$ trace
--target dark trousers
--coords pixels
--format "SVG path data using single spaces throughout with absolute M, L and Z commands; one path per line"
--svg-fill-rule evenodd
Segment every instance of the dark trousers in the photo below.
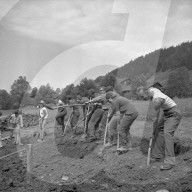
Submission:
M 62 129 L 64 129 L 65 125 L 64 121 L 65 119 L 66 114 L 67 116 L 67 110 L 65 109 L 62 111 L 57 113 L 56 117 L 55 118 L 58 124 L 62 126 Z
M 155 158 L 164 158 L 164 162 L 170 164 L 175 164 L 176 162 L 174 148 L 174 141 L 173 139 L 175 130 L 176 130 L 181 120 L 181 116 L 179 111 L 177 109 L 173 108 L 166 114 L 165 112 L 159 121 L 155 133 L 155 138 L 153 143 L 152 152 L 151 156 Z
M 88 125 L 89 136 L 91 137 L 95 137 L 95 129 L 97 124 L 101 121 L 104 111 L 102 108 L 97 108 L 92 115 Z
M 100 136 L 104 134 L 105 129 L 107 121 L 108 112 L 108 108 L 106 111 L 105 109 L 102 115 L 101 120 L 99 124 L 99 130 Z
M 133 123 L 138 116 L 138 113 L 135 113 L 131 114 L 127 114 L 123 115 L 123 116 L 120 122 L 119 127 L 119 132 L 120 144 L 125 147 L 127 147 L 128 142 L 130 142 L 128 138 L 130 137 L 130 128 Z
M 70 120 L 71 126 L 71 128 L 75 127 L 77 124 L 80 116 L 80 112 L 78 111 L 74 111 L 72 115 L 71 122 Z

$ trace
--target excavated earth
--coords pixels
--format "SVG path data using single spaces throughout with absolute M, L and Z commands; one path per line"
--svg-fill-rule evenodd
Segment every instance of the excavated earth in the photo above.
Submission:
M 70 130 L 68 130 L 66 135 L 62 138 L 60 128 L 54 128 L 54 122 L 49 122 L 46 132 L 45 141 L 37 144 L 37 139 L 34 134 L 37 130 L 37 126 L 22 132 L 24 146 L 19 147 L 12 144 L 10 140 L 6 140 L 3 148 L 0 149 L 0 158 L 15 151 L 25 148 L 28 143 L 33 144 L 33 157 L 32 155 L 33 169 L 31 175 L 32 177 L 30 181 L 27 180 L 26 157 L 26 151 L 19 152 L 12 156 L 0 159 L 0 191 L 26 192 L 30 191 L 43 192 L 97 192 L 101 191 L 110 192 L 114 191 L 121 192 L 138 192 L 142 191 L 145 192 L 156 191 L 163 189 L 174 192 L 187 192 L 192 191 L 192 136 L 190 128 L 192 120 L 188 119 L 183 119 L 176 133 L 175 146 L 175 150 L 177 157 L 177 163 L 175 167 L 168 171 L 160 171 L 159 167 L 162 163 L 155 163 L 147 167 L 146 162 L 150 135 L 152 126 L 150 122 L 146 123 L 142 121 L 135 122 L 131 129 L 131 134 L 133 137 L 133 150 L 121 155 L 116 155 L 116 146 L 106 149 L 102 148 L 102 141 L 96 141 L 89 144 L 80 140 L 83 130 L 81 125 L 78 129 L 77 137 L 70 139 Z

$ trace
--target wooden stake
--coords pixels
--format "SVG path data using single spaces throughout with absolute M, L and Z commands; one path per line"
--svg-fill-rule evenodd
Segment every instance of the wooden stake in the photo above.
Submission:
M 27 147 L 27 182 L 28 184 L 31 183 L 32 170 L 33 166 L 33 149 L 32 144 L 28 144 Z

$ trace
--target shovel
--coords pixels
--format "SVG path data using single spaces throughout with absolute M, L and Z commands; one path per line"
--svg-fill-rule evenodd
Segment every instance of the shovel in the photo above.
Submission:
M 110 109 L 108 112 L 108 113 L 106 125 L 105 129 L 104 138 L 103 146 L 101 147 L 98 153 L 99 156 L 102 156 L 103 152 L 103 151 L 105 148 L 107 135 L 108 131 L 109 117 L 110 111 L 109 113 Z
M 68 119 L 68 120 L 65 126 L 64 131 L 62 135 L 64 136 L 67 129 L 67 127 L 73 115 L 73 112 L 72 112 Z

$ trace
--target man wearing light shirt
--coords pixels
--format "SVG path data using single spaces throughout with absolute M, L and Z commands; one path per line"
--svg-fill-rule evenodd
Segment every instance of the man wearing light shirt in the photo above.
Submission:
M 174 167 L 176 163 L 174 148 L 174 140 L 173 142 L 174 133 L 178 126 L 181 120 L 181 115 L 176 103 L 170 98 L 168 96 L 158 89 L 153 85 L 154 86 L 148 87 L 150 88 L 140 87 L 137 91 L 138 95 L 142 96 L 147 99 L 151 100 L 153 104 L 157 114 L 156 113 L 157 116 L 154 121 L 153 127 L 153 131 L 154 145 L 152 149 L 152 155 L 151 153 L 152 160 L 157 161 L 164 159 L 164 165 L 160 166 L 160 170 L 168 170 Z M 163 115 L 162 113 L 160 120 L 158 117 L 160 112 L 160 108 L 163 112 Z
M 39 137 L 38 142 L 43 141 L 44 137 L 45 127 L 47 120 L 48 116 L 48 112 L 46 108 L 45 102 L 42 100 L 39 102 L 39 117 L 40 115 L 39 124 L 39 135 L 40 139 Z

